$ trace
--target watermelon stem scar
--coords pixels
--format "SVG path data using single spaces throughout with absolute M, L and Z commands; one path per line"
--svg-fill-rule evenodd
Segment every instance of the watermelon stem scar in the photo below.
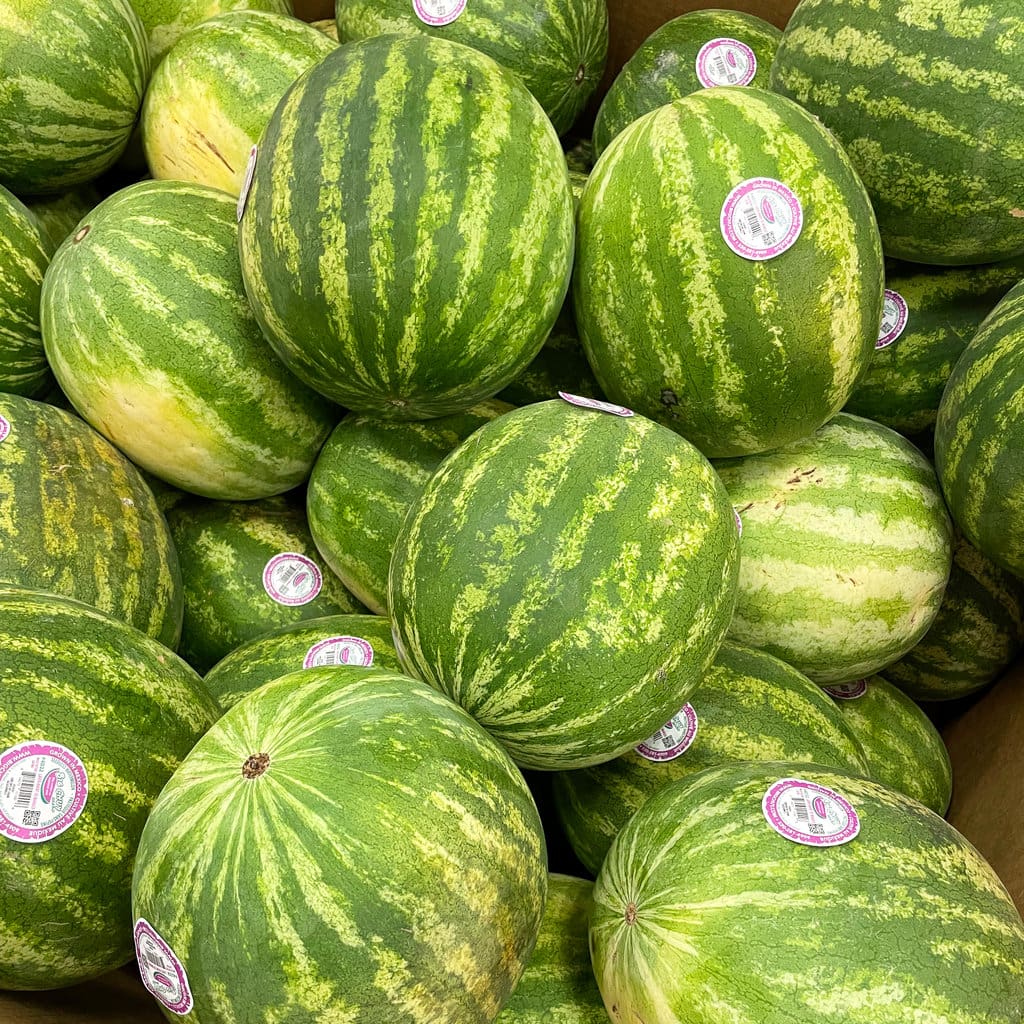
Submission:
M 270 764 L 271 759 L 269 755 L 264 752 L 248 756 L 242 767 L 242 773 L 243 777 L 249 780 L 255 779 L 264 774 Z
M 635 903 L 631 902 L 627 906 L 625 913 L 625 918 L 627 925 L 632 926 L 635 922 L 637 915 L 637 909 Z

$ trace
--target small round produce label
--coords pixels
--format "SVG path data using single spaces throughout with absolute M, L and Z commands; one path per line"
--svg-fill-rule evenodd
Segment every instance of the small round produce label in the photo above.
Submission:
M 879 350 L 886 348 L 894 343 L 903 333 L 907 325 L 909 317 L 909 309 L 906 301 L 897 291 L 886 289 L 884 295 L 883 315 L 879 333 L 875 348 Z
M 704 87 L 709 88 L 720 86 L 746 86 L 754 79 L 757 69 L 757 60 L 754 51 L 747 45 L 735 39 L 723 37 L 710 40 L 700 50 L 696 59 L 696 72 L 698 79 Z
M 837 700 L 854 700 L 864 696 L 868 691 L 869 685 L 867 679 L 863 679 L 845 683 L 829 685 L 823 687 L 824 691 Z
M 263 572 L 263 585 L 268 595 L 279 604 L 290 606 L 300 606 L 308 603 L 317 597 L 322 587 L 323 579 L 321 570 L 311 559 L 299 553 L 285 552 L 275 556 L 268 561 Z
M 73 751 L 61 745 L 44 741 L 32 741 L 9 748 L 0 755 L 0 833 L 14 841 L 29 844 L 41 843 L 52 839 L 69 829 L 81 814 L 86 804 L 88 792 L 88 777 L 83 763 Z
M 837 792 L 818 784 L 797 779 L 783 779 L 771 786 L 763 798 L 762 807 L 764 815 L 771 827 L 783 837 L 801 845 L 827 847 L 843 845 L 856 837 L 860 830 L 860 820 L 853 806 Z
M 685 753 L 692 746 L 698 731 L 698 717 L 693 707 L 688 702 L 675 716 L 653 735 L 636 748 L 637 753 L 649 761 L 658 762 L 671 761 Z
M 742 537 L 743 529 L 743 524 L 742 519 L 739 512 L 735 508 L 733 509 L 735 522 L 738 534 Z
M 9 436 L 11 427 L 10 422 L 0 415 L 0 444 Z
M 144 918 L 139 918 L 135 924 L 134 937 L 136 954 L 143 983 L 152 995 L 172 1013 L 183 1016 L 189 1013 L 193 1005 L 193 999 L 184 967 L 169 945 Z
M 308 669 L 313 667 L 346 665 L 368 667 L 372 665 L 374 656 L 372 645 L 363 638 L 348 636 L 338 636 L 325 639 L 310 647 L 303 662 L 303 668 Z
M 246 207 L 248 198 L 252 185 L 255 173 L 258 153 L 258 146 L 254 144 L 251 148 L 246 169 L 242 187 L 237 204 L 236 211 L 236 217 L 239 222 L 242 220 Z
M 732 190 L 724 203 L 721 216 L 721 231 L 726 242 L 737 255 L 753 261 L 764 261 L 777 257 L 793 246 L 801 233 L 803 222 L 802 205 L 793 191 L 780 181 L 769 178 L 755 178 L 744 181 Z
M 419 19 L 430 27 L 442 27 L 452 23 L 462 15 L 467 5 L 467 0 L 413 0 L 414 11 Z
M 558 394 L 561 399 L 568 403 L 578 407 L 607 413 L 625 418 L 631 417 L 635 415 L 633 411 L 623 406 L 597 400 L 560 391 Z

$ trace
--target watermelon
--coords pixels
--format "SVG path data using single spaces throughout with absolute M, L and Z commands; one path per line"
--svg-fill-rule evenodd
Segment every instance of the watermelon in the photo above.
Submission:
M 227 712 L 197 745 L 161 793 L 143 833 L 133 881 L 133 913 L 144 982 L 169 1011 L 189 1022 L 276 1020 L 277 1024 L 305 1024 L 309 1021 L 490 1024 L 520 977 L 539 933 L 547 881 L 544 837 L 535 805 L 520 773 L 496 743 L 463 711 L 422 683 L 378 670 L 334 667 L 299 671 L 261 688 Z
M 1024 446 L 1024 417 L 1020 412 L 1020 397 L 1024 390 L 1024 281 L 1014 287 L 987 317 L 957 363 L 949 379 L 938 410 L 935 433 L 935 461 L 944 494 L 954 519 L 968 541 L 995 563 L 1019 577 L 1024 577 L 1024 505 L 1020 497 L 1024 468 L 1019 454 Z
M 49 262 L 50 251 L 47 240 L 34 216 L 14 195 L 0 185 L 0 392 L 37 397 L 51 385 L 53 379 L 45 356 L 39 322 L 39 304 L 43 277 Z
M 952 528 L 932 466 L 912 444 L 888 427 L 842 412 L 811 436 L 770 453 L 720 461 L 714 465 L 743 521 L 739 594 L 730 635 L 736 642 L 774 653 L 819 683 L 840 683 L 868 676 L 903 656 L 923 637 L 938 614 L 952 562 Z
M 699 10 L 684 14 L 665 23 L 646 39 L 621 70 L 603 99 L 594 124 L 593 140 L 598 157 L 617 135 L 642 115 L 704 88 L 727 86 L 766 88 L 770 69 L 782 32 L 777 27 L 750 13 L 724 10 Z
M 382 616 L 342 614 L 294 622 L 262 634 L 234 649 L 209 670 L 204 678 L 204 685 L 224 710 L 231 708 L 250 692 L 282 676 L 302 669 L 330 665 L 376 666 L 393 671 L 401 671 L 393 645 L 390 621 Z
M 585 139 L 567 141 L 565 152 L 567 164 L 571 173 L 576 172 L 588 177 L 594 167 L 596 161 L 592 139 Z
M 58 195 L 32 199 L 26 204 L 34 215 L 43 234 L 48 256 L 52 256 L 68 236 L 73 234 L 78 224 L 102 199 L 95 186 L 87 184 Z
M 57 193 L 99 176 L 116 162 L 127 145 L 140 108 L 150 69 L 143 28 L 129 0 L 1 0 L 0 13 L 0 183 L 20 196 Z
M 153 178 L 191 181 L 218 188 L 237 196 L 243 187 L 251 147 L 257 143 L 281 97 L 298 77 L 333 50 L 337 45 L 321 32 L 286 14 L 238 9 L 200 23 L 175 43 L 154 72 L 142 111 L 142 137 L 147 161 Z
M 177 555 L 162 512 L 138 470 L 117 450 L 79 418 L 56 407 L 17 396 L 0 393 L 0 581 L 73 597 L 132 625 L 172 649 L 177 645 L 182 625 L 183 591 Z
M 338 36 L 342 43 L 391 32 L 420 32 L 473 47 L 517 74 L 540 103 L 560 135 L 570 130 L 603 77 L 609 47 L 607 0 L 532 0 L 528 5 L 507 0 L 456 0 L 455 4 L 437 0 L 338 0 L 335 7 Z
M 721 87 L 699 91 L 647 114 L 624 130 L 603 154 L 588 181 L 580 207 L 574 306 L 582 342 L 597 379 L 608 398 L 678 430 L 711 459 L 768 451 L 811 434 L 843 406 L 872 354 L 882 313 L 883 263 L 877 230 L 866 193 L 836 140 L 794 103 L 760 89 Z
M 130 961 L 133 947 L 130 926 L 130 885 L 135 853 L 149 809 L 176 766 L 220 713 L 196 674 L 157 641 L 77 600 L 36 590 L 0 585 L 0 612 L 4 635 L 0 663 L 3 686 L 0 711 L 0 989 L 53 989 L 87 980 Z
M 984 4 L 907 4 L 901 0 L 802 0 L 789 22 L 772 67 L 770 88 L 800 103 L 823 121 L 844 146 L 871 195 L 887 255 L 929 265 L 966 265 L 992 262 L 1024 253 L 1024 219 L 1019 184 L 1024 174 L 1024 123 L 1019 116 L 1024 93 L 1019 71 L 1024 52 L 1024 19 L 1018 0 L 989 0 Z
M 608 1024 L 608 1019 L 592 970 L 588 944 L 589 917 L 593 883 L 576 877 L 551 872 L 548 879 L 547 899 L 538 939 L 523 976 L 497 1019 L 495 1024 Z
M 945 744 L 932 722 L 912 700 L 879 675 L 825 690 L 835 699 L 846 723 L 861 745 L 869 771 L 864 773 L 896 791 L 916 799 L 939 815 L 946 814 L 952 795 L 952 770 Z
M 613 840 L 636 811 L 655 793 L 671 782 L 731 761 L 779 761 L 822 764 L 863 775 L 871 774 L 857 740 L 830 699 L 811 680 L 774 656 L 726 642 L 685 706 L 647 741 L 611 762 L 576 771 L 555 774 L 554 795 L 558 816 L 577 858 L 596 876 Z
M 619 415 L 555 400 L 520 408 L 482 427 L 444 461 L 406 517 L 391 560 L 388 599 L 398 654 L 406 669 L 452 697 L 482 723 L 524 767 L 545 770 L 583 767 L 613 758 L 643 740 L 680 708 L 712 659 L 728 627 L 735 602 L 739 547 L 733 509 L 711 465 L 686 440 L 643 416 Z
M 869 367 L 852 392 L 844 410 L 869 418 L 915 438 L 933 429 L 944 387 L 955 365 L 982 322 L 1012 286 L 1024 278 L 1024 257 L 987 266 L 962 268 L 931 268 L 897 265 L 888 273 L 883 324 Z
M 245 287 L 264 332 L 285 363 L 308 384 L 352 410 L 395 419 L 428 419 L 460 412 L 500 391 L 532 361 L 552 328 L 567 291 L 572 266 L 574 229 L 573 203 L 563 151 L 544 112 L 516 78 L 485 55 L 446 40 L 414 35 L 381 37 L 339 47 L 285 94 L 262 140 L 239 234 Z
M 1024 646 L 1024 581 L 999 568 L 959 535 L 954 546 L 952 570 L 938 615 L 924 638 L 904 657 L 884 669 L 882 676 L 916 701 L 947 701 L 965 697 L 986 687 L 1013 661 Z
M 595 886 L 590 940 L 596 977 L 612 1020 L 717 1024 L 726 1020 L 772 1024 L 813 1021 L 831 1024 L 903 1024 L 912 1020 L 964 1024 L 1020 1024 L 1024 1002 L 1024 923 L 994 871 L 959 833 L 924 806 L 873 781 L 829 769 L 785 763 L 726 765 L 668 785 L 646 803 L 614 842 Z M 843 843 L 859 824 L 859 835 Z
M 168 509 L 167 520 L 180 559 L 184 590 L 184 618 L 180 650 L 183 657 L 201 673 L 206 673 L 215 663 L 242 644 L 280 626 L 326 615 L 361 612 L 365 609 L 320 562 L 302 510 L 283 497 L 254 502 L 217 502 L 191 498 Z
M 293 377 L 269 349 L 245 300 L 236 248 L 235 202 L 221 191 L 191 183 L 146 181 L 122 190 L 101 203 L 55 255 L 43 283 L 42 326 L 45 350 L 59 383 L 80 414 L 139 465 L 180 489 L 225 501 L 260 498 L 284 492 L 306 481 L 318 450 L 341 413 Z
M 337 24 L 334 18 L 318 20 L 310 22 L 317 30 L 325 34 L 336 42 L 338 42 L 338 35 Z
M 511 410 L 511 405 L 491 399 L 462 413 L 418 423 L 388 421 L 375 417 L 350 413 L 341 421 L 325 443 L 313 468 L 307 491 L 306 506 L 311 536 L 328 566 L 364 605 L 380 616 L 387 614 L 387 578 L 392 552 L 404 518 L 445 456 L 484 424 Z

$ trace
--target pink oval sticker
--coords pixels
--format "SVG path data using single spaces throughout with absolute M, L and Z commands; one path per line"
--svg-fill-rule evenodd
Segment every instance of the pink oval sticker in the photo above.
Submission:
M 852 700 L 857 699 L 865 695 L 868 691 L 869 685 L 867 679 L 862 679 L 845 683 L 828 685 L 823 687 L 824 691 L 837 700 Z
M 685 753 L 695 741 L 698 730 L 698 718 L 694 708 L 688 702 L 675 716 L 653 735 L 636 747 L 636 752 L 649 761 L 658 762 L 671 761 Z
M 172 1013 L 181 1016 L 188 1014 L 193 1007 L 193 999 L 184 967 L 169 945 L 145 918 L 139 918 L 135 925 L 134 934 L 135 948 L 142 981 L 151 994 Z
M 907 325 L 909 318 L 909 307 L 902 295 L 892 289 L 885 289 L 884 296 L 883 314 L 878 338 L 876 342 L 876 351 L 889 347 L 901 336 Z
M 80 816 L 87 802 L 88 790 L 88 776 L 83 763 L 73 751 L 61 745 L 44 741 L 32 741 L 9 748 L 0 755 L 0 834 L 16 842 L 34 844 L 49 841 L 69 829 Z
M 0 444 L 8 437 L 11 428 L 9 421 L 2 416 L 0 416 Z
M 783 779 L 771 786 L 765 794 L 762 803 L 763 814 L 773 829 L 786 839 L 801 845 L 823 847 L 835 847 L 849 842 L 860 833 L 860 820 L 853 806 L 837 792 L 821 785 L 797 779 Z
M 733 509 L 735 522 L 738 534 L 742 537 L 743 529 L 743 522 L 739 512 L 735 508 Z
M 608 413 L 625 418 L 631 417 L 635 415 L 633 411 L 623 406 L 594 399 L 559 391 L 558 396 L 566 402 L 581 408 Z
M 320 569 L 311 559 L 299 553 L 285 552 L 275 556 L 268 561 L 263 572 L 263 585 L 268 595 L 277 603 L 288 606 L 299 606 L 309 603 L 317 597 L 322 587 L 323 579 Z
M 757 69 L 757 60 L 753 50 L 745 44 L 735 39 L 723 37 L 710 40 L 699 51 L 696 60 L 696 73 L 701 85 L 707 88 L 722 86 L 746 86 L 754 79 Z
M 374 652 L 371 644 L 363 638 L 348 636 L 338 636 L 323 640 L 309 648 L 303 663 L 303 668 L 307 669 L 315 667 L 345 665 L 368 667 L 373 664 Z
M 779 256 L 795 244 L 803 228 L 803 208 L 794 192 L 781 182 L 770 178 L 753 178 L 740 183 L 729 194 L 723 206 L 720 223 L 722 234 L 727 244 L 736 254 L 753 261 L 765 261 Z
M 467 0 L 413 0 L 413 8 L 418 18 L 427 25 L 433 27 L 442 27 L 452 23 L 462 15 L 467 5 Z

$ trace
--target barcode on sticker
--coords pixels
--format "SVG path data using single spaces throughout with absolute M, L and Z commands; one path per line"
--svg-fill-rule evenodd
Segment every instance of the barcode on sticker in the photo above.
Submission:
M 793 796 L 792 802 L 797 818 L 803 822 L 810 822 L 810 810 L 807 803 L 804 799 Z
M 38 772 L 22 772 L 20 786 L 15 802 L 15 807 L 21 809 L 29 807 L 32 801 L 38 780 Z
M 763 232 L 761 220 L 755 208 L 752 206 L 747 208 L 746 216 L 751 232 L 756 236 L 760 236 Z
M 26 827 L 35 827 L 39 825 L 41 816 L 41 812 L 37 810 L 24 810 L 22 818 L 22 825 Z

